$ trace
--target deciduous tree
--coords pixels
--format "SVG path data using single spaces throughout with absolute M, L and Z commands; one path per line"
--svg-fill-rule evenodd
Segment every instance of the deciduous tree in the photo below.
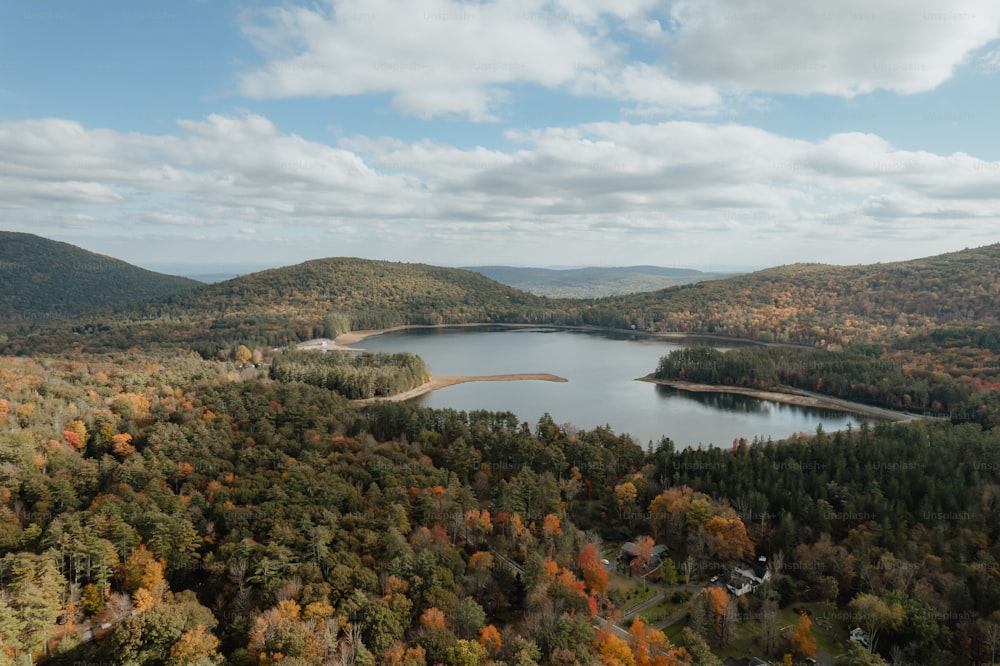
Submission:
M 817 642 L 812 633 L 812 624 L 807 613 L 802 613 L 790 637 L 790 645 L 793 655 L 799 659 L 810 658 L 815 658 L 817 649 Z

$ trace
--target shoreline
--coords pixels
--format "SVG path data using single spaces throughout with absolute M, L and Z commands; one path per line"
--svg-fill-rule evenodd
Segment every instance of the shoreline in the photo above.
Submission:
M 869 418 L 897 422 L 910 422 L 934 417 L 898 411 L 859 403 L 789 387 L 782 387 L 780 391 L 695 383 L 678 380 L 658 379 L 651 373 L 635 380 L 662 385 L 688 392 L 739 394 L 756 399 L 784 404 L 841 412 Z M 786 343 L 766 343 L 722 336 L 698 335 L 676 332 L 623 331 L 596 327 L 542 324 L 502 323 L 472 323 L 468 324 L 404 325 L 389 328 L 352 331 L 341 334 L 328 343 L 327 349 L 364 351 L 351 346 L 369 337 L 402 330 L 419 329 L 492 327 L 509 328 L 541 328 L 598 332 L 631 333 L 668 341 L 698 338 L 765 346 L 800 346 Z M 553 381 L 567 381 L 554 375 L 530 373 L 525 375 L 463 376 L 442 376 L 414 389 L 395 396 L 368 399 L 359 402 L 386 400 L 406 400 L 440 388 L 471 381 L 510 381 L 526 379 Z M 299 348 L 317 348 L 322 339 L 299 344 Z
M 533 328 L 615 334 L 638 335 L 667 342 L 689 340 L 711 340 L 716 342 L 752 346 L 801 348 L 809 345 L 781 342 L 770 342 L 706 333 L 688 333 L 677 331 L 651 331 L 643 329 L 631 330 L 597 326 L 556 324 L 502 323 L 479 323 L 421 325 L 417 324 L 396 326 L 384 329 L 370 329 L 346 332 L 337 335 L 335 339 L 330 340 L 336 348 L 359 351 L 349 346 L 367 338 L 386 333 L 415 329 L 471 328 L 489 327 L 517 329 Z M 298 344 L 300 348 L 311 343 L 325 339 L 318 339 Z
M 464 383 L 476 382 L 543 381 L 563 383 L 569 381 L 562 377 L 548 373 L 518 373 L 516 374 L 481 375 L 468 376 L 462 375 L 444 375 L 432 378 L 423 384 L 413 389 L 390 396 L 383 396 L 354 400 L 351 404 L 362 405 L 367 405 L 379 402 L 400 402 L 415 398 L 433 391 Z
M 338 349 L 352 349 L 349 345 L 355 344 L 373 336 L 405 330 L 418 329 L 470 328 L 490 327 L 513 328 L 547 328 L 560 329 L 579 328 L 565 326 L 551 325 L 510 323 L 470 323 L 466 324 L 409 325 L 403 325 L 382 329 L 371 329 L 345 332 L 337 335 L 333 341 Z M 308 344 L 315 341 L 300 344 Z
M 871 418 L 899 422 L 908 422 L 932 418 L 863 404 L 798 390 L 790 387 L 786 387 L 787 392 L 781 392 L 734 386 L 695 383 L 681 380 L 659 379 L 651 373 L 635 380 L 667 386 L 678 390 L 696 393 L 723 393 L 743 395 L 752 398 L 785 404 L 850 413 Z

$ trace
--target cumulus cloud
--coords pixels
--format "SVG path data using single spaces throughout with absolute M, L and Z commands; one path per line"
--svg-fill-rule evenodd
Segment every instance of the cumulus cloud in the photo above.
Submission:
M 733 85 L 746 89 L 795 94 L 821 93 L 849 97 L 879 89 L 910 93 L 930 91 L 952 76 L 955 69 L 966 63 L 973 51 L 1000 37 L 1000 4 L 989 0 L 886 0 L 875 3 L 865 0 L 842 0 L 835 3 L 802 2 L 798 0 L 775 0 L 764 3 L 720 0 L 677 0 L 670 9 L 677 33 L 670 52 L 683 76 Z
M 680 238 L 702 237 L 708 232 L 749 243 L 756 238 L 768 252 L 791 243 L 809 244 L 814 238 L 943 237 L 963 223 L 985 243 L 1000 221 L 1000 164 L 962 153 L 950 155 L 901 150 L 877 135 L 861 133 L 836 134 L 819 141 L 792 139 L 745 125 L 681 121 L 657 123 L 608 122 L 508 132 L 509 150 L 464 149 L 438 142 L 355 136 L 330 146 L 284 132 L 265 117 L 250 114 L 180 122 L 175 134 L 150 135 L 86 128 L 77 123 L 55 119 L 0 123 L 0 200 L 21 219 L 88 226 L 107 233 L 120 228 L 123 218 L 179 238 L 195 227 L 221 238 L 270 238 L 272 234 L 295 237 L 305 230 L 333 230 L 366 247 L 452 247 L 482 247 L 484 255 L 517 243 L 534 248 L 584 246 L 598 240 L 601 251 L 668 253 Z
M 657 3 L 653 0 L 566 2 L 547 3 L 536 0 L 497 3 L 448 0 L 417 0 L 403 4 L 382 0 L 331 0 L 316 6 L 272 8 L 246 14 L 244 33 L 268 61 L 260 68 L 245 73 L 240 80 L 241 92 L 253 98 L 274 98 L 391 93 L 397 110 L 422 117 L 457 115 L 478 121 L 495 120 L 513 84 L 530 84 L 590 96 L 607 97 L 664 108 L 698 108 L 720 104 L 721 98 L 711 85 L 678 81 L 661 68 L 629 61 L 627 44 L 613 35 L 616 30 L 650 39 L 660 34 L 659 23 L 647 16 Z

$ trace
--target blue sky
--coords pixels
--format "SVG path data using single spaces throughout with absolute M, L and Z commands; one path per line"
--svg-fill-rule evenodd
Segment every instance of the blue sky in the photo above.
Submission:
M 660 265 L 743 268 L 809 261 L 849 264 L 912 258 L 1000 241 L 1000 135 L 994 128 L 1000 101 L 1000 4 L 986 0 L 805 3 L 800 0 L 554 0 L 464 1 L 317 0 L 279 4 L 244 0 L 177 0 L 169 4 L 111 0 L 11 0 L 0 5 L 0 228 L 37 233 L 146 266 L 282 265 L 324 256 L 353 256 L 452 265 Z

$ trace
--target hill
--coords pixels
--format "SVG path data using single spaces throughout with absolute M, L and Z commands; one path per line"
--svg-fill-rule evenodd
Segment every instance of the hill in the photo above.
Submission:
M 450 324 L 525 321 L 551 308 L 544 299 L 498 283 L 474 272 L 451 268 L 351 258 L 329 258 L 260 272 L 120 308 L 116 312 L 74 322 L 70 330 L 65 326 L 36 327 L 20 331 L 21 335 L 5 347 L 6 352 L 47 349 L 102 350 L 160 343 L 179 343 L 205 353 L 243 342 L 272 346 L 352 330 L 382 328 L 412 324 Z
M 502 266 L 467 267 L 499 282 L 537 295 L 558 298 L 594 298 L 659 290 L 664 288 L 708 280 L 718 279 L 729 276 L 719 273 L 709 273 L 696 270 L 654 266 L 590 267 L 567 269 L 555 269 Z
M 116 259 L 87 251 L 73 245 L 43 238 L 32 234 L 0 231 L 0 319 L 32 320 L 73 317 L 85 313 L 175 293 L 197 286 L 198 282 L 184 278 L 149 271 Z
M 883 342 L 943 329 L 978 329 L 1000 327 L 1000 243 L 988 246 L 908 261 L 858 266 L 841 266 L 818 264 L 792 264 L 720 280 L 710 281 L 643 294 L 606 298 L 592 305 L 589 323 L 614 325 L 633 324 L 642 329 L 711 333 L 777 342 L 789 342 L 838 347 L 856 343 Z
M 650 292 L 593 299 L 547 299 L 499 283 L 475 271 L 426 265 L 348 258 L 321 259 L 264 271 L 119 307 L 115 312 L 75 321 L 71 330 L 51 322 L 30 320 L 3 348 L 7 353 L 41 349 L 102 350 L 168 342 L 207 351 L 246 342 L 269 347 L 350 330 L 385 328 L 413 324 L 518 323 L 632 328 L 652 332 L 696 333 L 838 349 L 876 344 L 928 348 L 924 342 L 1000 350 L 1000 244 L 916 260 L 864 266 L 797 264 Z M 126 289 L 120 283 L 107 289 Z

